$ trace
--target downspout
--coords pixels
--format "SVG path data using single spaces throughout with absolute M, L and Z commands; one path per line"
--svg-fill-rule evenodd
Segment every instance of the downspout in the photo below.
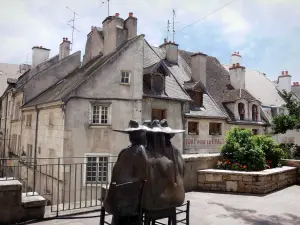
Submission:
M 184 105 L 186 103 L 182 102 L 181 103 L 182 118 L 182 124 L 183 128 L 181 129 L 185 130 L 185 125 L 186 121 L 185 120 Z M 183 132 L 183 138 L 182 149 L 183 149 L 182 153 L 184 154 L 185 148 L 185 140 L 186 132 Z
M 35 106 L 36 112 L 36 123 L 35 138 L 35 142 L 34 157 L 34 177 L 33 192 L 35 192 L 36 188 L 35 190 L 36 184 L 36 178 L 37 162 L 36 158 L 37 154 L 37 149 L 38 127 L 39 115 L 40 109 L 37 108 L 37 106 Z
M 6 130 L 7 126 L 6 128 L 7 122 L 7 117 L 8 103 L 8 92 L 6 95 L 6 100 L 5 115 L 5 121 L 4 136 L 4 143 L 3 141 L 4 145 L 3 158 L 5 158 L 6 144 Z

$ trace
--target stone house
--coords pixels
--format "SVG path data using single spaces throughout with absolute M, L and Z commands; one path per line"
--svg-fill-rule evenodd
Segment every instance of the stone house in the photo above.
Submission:
M 257 99 L 261 102 L 262 115 L 268 125 L 271 124 L 274 117 L 280 114 L 288 114 L 288 110 L 284 106 L 286 103 L 282 96 L 283 90 L 294 93 L 295 102 L 300 100 L 297 96 L 296 81 L 293 86 L 291 81 L 292 77 L 287 71 L 282 71 L 277 80 L 272 82 L 266 75 L 266 74 L 259 71 L 246 68 L 245 71 L 245 87 L 248 92 Z M 285 134 L 272 135 L 277 142 L 282 143 L 294 143 L 300 145 L 300 136 L 298 131 L 294 130 L 293 131 L 289 131 Z M 264 131 L 267 133 L 271 133 L 271 127 L 270 126 Z M 230 72 L 229 65 L 222 65 Z M 242 60 L 242 56 L 238 53 L 240 60 Z

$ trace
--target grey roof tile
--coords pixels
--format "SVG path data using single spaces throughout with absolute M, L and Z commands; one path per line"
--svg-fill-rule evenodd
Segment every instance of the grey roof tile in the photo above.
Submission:
M 243 89 L 234 89 L 232 90 L 228 90 L 223 93 L 223 103 L 232 102 L 234 102 L 240 99 L 244 99 L 248 101 L 252 101 L 256 100 L 249 92 Z

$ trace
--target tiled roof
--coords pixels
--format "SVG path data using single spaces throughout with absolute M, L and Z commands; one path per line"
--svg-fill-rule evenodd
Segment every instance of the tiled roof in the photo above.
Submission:
M 203 94 L 203 102 L 204 108 L 201 108 L 201 111 L 190 111 L 190 112 L 185 114 L 186 116 L 193 117 L 193 116 L 202 117 L 220 118 L 225 118 L 228 116 L 222 112 L 207 94 Z
M 150 72 L 152 69 L 161 64 L 168 70 L 169 74 L 165 78 L 165 95 L 159 96 L 154 96 L 151 90 L 147 87 L 144 88 L 144 95 L 147 95 L 151 97 L 160 97 L 164 98 L 168 97 L 168 98 L 187 101 L 192 101 L 188 94 L 184 91 L 182 86 L 184 81 L 182 80 L 182 76 L 187 76 L 180 66 L 172 64 L 165 60 L 165 53 L 164 49 L 159 48 L 151 46 L 145 40 L 144 49 L 144 74 Z M 177 76 L 180 75 L 181 77 Z
M 234 102 L 240 99 L 244 99 L 248 101 L 252 101 L 256 100 L 253 96 L 249 94 L 249 92 L 243 89 L 234 89 L 232 90 L 228 90 L 223 93 L 223 103 L 230 102 Z
M 32 106 L 44 103 L 62 100 L 68 94 L 73 90 L 92 74 L 96 70 L 101 67 L 104 63 L 115 56 L 115 53 L 121 50 L 126 46 L 129 45 L 139 38 L 140 36 L 131 39 L 125 42 L 117 47 L 116 51 L 106 56 L 99 55 L 90 61 L 82 67 L 76 70 L 71 73 L 65 78 L 61 80 L 56 84 L 51 87 L 40 95 L 25 105 L 25 107 Z
M 245 73 L 245 84 L 246 90 L 258 100 L 265 106 L 275 106 L 279 107 L 286 103 L 280 95 L 276 87 L 276 84 L 270 80 L 268 78 L 264 73 L 255 70 L 251 70 L 246 68 Z M 222 65 L 227 69 L 225 70 L 229 70 L 229 66 L 227 65 Z

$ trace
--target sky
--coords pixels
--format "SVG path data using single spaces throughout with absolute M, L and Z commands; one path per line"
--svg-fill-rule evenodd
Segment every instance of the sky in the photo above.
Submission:
M 157 46 L 161 44 L 167 35 L 167 20 L 172 21 L 173 8 L 176 12 L 175 23 L 175 42 L 179 44 L 180 49 L 196 52 L 203 52 L 208 55 L 216 57 L 223 64 L 228 64 L 232 53 L 238 50 L 243 57 L 243 64 L 248 68 L 266 73 L 268 77 L 274 80 L 284 71 L 289 71 L 293 81 L 300 81 L 300 0 L 236 0 L 222 9 L 212 14 L 215 10 L 232 1 L 230 0 L 110 0 L 110 16 L 119 13 L 122 18 L 126 19 L 129 12 L 133 12 L 134 16 L 138 18 L 138 34 L 144 34 L 147 41 L 151 44 Z M 71 39 L 72 30 L 68 23 L 73 17 L 73 12 L 65 7 L 68 7 L 77 13 L 75 25 L 78 30 L 74 32 L 73 52 L 80 50 L 83 54 L 87 35 L 90 31 L 92 26 L 102 27 L 102 22 L 108 15 L 107 0 L 0 0 L 0 63 L 31 63 L 32 52 L 32 46 L 41 46 L 51 49 L 50 57 L 56 55 L 63 37 Z M 195 23 L 200 19 L 209 14 L 211 15 Z

